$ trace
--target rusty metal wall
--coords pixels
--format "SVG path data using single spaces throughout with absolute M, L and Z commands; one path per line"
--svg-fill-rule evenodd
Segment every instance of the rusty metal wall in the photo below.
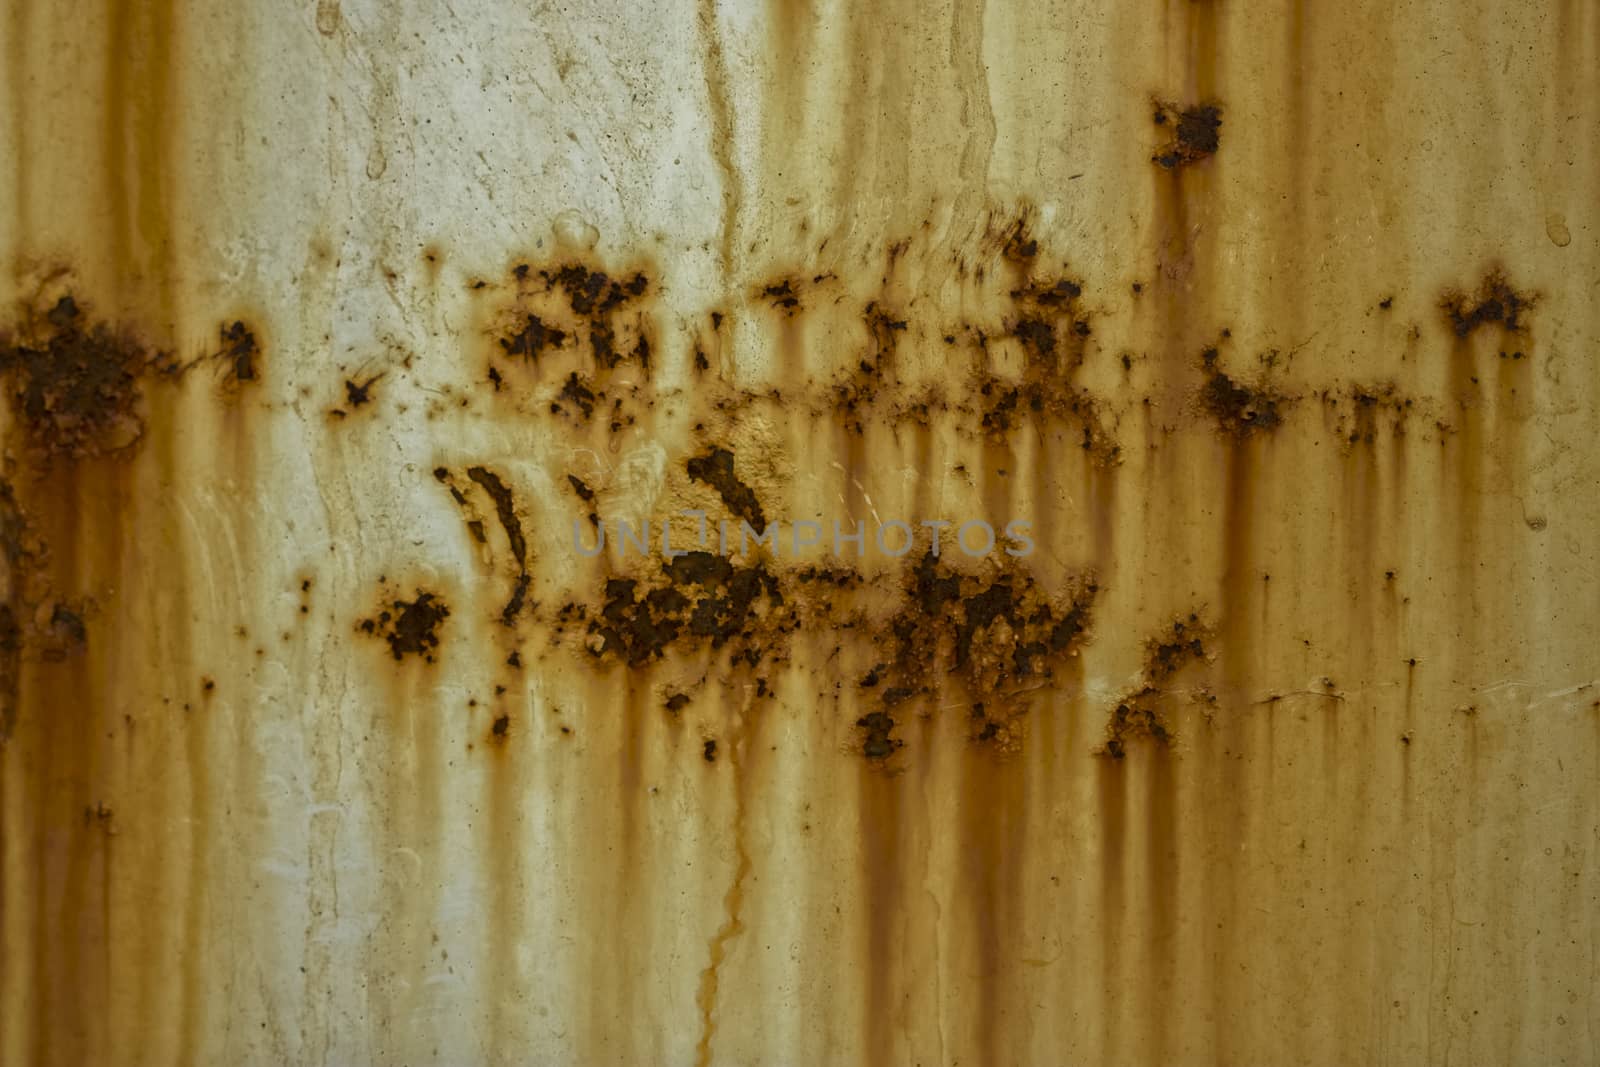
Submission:
M 1600 417 L 1600 179 L 1600 8 L 1590 0 L 1234 3 L 1221 0 L 577 4 L 11 0 L 3 25 L 4 473 L 0 485 L 0 1064 L 1576 1064 L 1600 1062 Z M 671 516 L 684 507 L 726 519 L 1031 521 L 1035 553 L 683 557 L 575 554 L 572 528 Z

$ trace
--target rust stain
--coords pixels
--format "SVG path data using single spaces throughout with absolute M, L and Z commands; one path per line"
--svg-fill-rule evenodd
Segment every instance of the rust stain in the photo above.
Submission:
M 1367 43 L 1368 16 L 1178 0 L 1078 26 L 1071 12 L 894 3 L 832 17 L 805 2 L 744 14 L 702 2 L 686 29 L 645 10 L 626 26 L 556 12 L 505 30 L 398 9 L 370 19 L 320 0 L 283 29 L 165 6 L 91 5 L 81 32 L 35 3 L 11 10 L 11 309 L 0 324 L 5 456 L 0 468 L 1 1060 L 103 1063 L 125 1047 L 157 1060 L 561 1062 L 1302 1062 L 1341 1045 L 1382 1060 L 1582 1058 L 1591 938 L 1571 926 L 1594 881 L 1576 846 L 1595 830 L 1593 693 L 1592 384 L 1581 369 L 1593 259 L 1590 17 L 1439 4 L 1385 15 L 1386 44 Z M 908 520 L 906 552 L 790 549 L 796 519 Z M 1563 104 L 1547 106 L 1544 63 L 1496 65 L 1494 99 L 1437 73 L 1503 53 L 1509 41 L 1555 59 Z M 528 116 L 519 138 L 488 137 L 442 56 L 518 73 L 474 82 L 484 115 Z M 1537 106 L 1561 133 L 1531 162 L 1499 151 Z M 1492 997 L 1503 961 L 1532 954 L 1517 1002 Z M 1382 990 L 1310 979 L 1378 961 Z M 992 523 L 990 552 L 967 554 L 955 528 L 973 517 Z M 729 549 L 741 525 L 780 524 L 777 541 Z M 72 73 L 99 62 L 104 92 L 88 104 Z M 1563 885 L 1529 900 L 1505 871 Z M 919 520 L 950 522 L 935 553 Z M 1360 118 L 1390 96 L 1393 122 Z

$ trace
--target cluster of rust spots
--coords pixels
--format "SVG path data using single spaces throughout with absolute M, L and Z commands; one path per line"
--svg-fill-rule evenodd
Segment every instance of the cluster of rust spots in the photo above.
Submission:
M 636 333 L 631 347 L 619 346 L 615 317 L 649 290 L 649 278 L 640 270 L 625 279 L 613 278 L 604 272 L 581 264 L 567 264 L 556 268 L 537 272 L 546 292 L 561 291 L 565 296 L 569 309 L 587 333 L 591 352 L 598 365 L 610 369 L 630 358 L 647 370 L 650 364 L 650 343 L 647 331 L 641 328 Z M 562 347 L 575 333 L 546 322 L 537 314 L 529 312 L 523 316 L 518 328 L 499 342 L 508 357 L 536 360 L 546 350 Z M 519 283 L 527 283 L 532 275 L 531 268 L 524 263 L 512 271 Z
M 1484 278 L 1475 294 L 1454 290 L 1446 292 L 1439 303 L 1454 336 L 1465 339 L 1482 327 L 1497 327 L 1509 334 L 1522 334 L 1527 326 L 1525 315 L 1536 303 L 1534 294 L 1519 292 L 1510 285 L 1503 271 L 1494 270 Z
M 15 410 L 30 445 L 46 458 L 79 459 L 121 450 L 136 441 L 144 431 L 141 380 L 153 374 L 174 375 L 180 371 L 167 355 L 153 353 L 125 332 L 101 323 L 91 324 L 72 295 L 62 296 L 41 318 L 30 316 L 20 338 L 0 339 L 0 373 L 8 378 Z
M 568 340 L 567 332 L 545 323 L 537 314 L 528 313 L 525 318 L 521 328 L 500 340 L 500 345 L 508 357 L 535 361 L 547 349 L 558 348 Z
M 1002 248 L 1002 256 L 1013 263 L 1027 265 L 1040 255 L 1039 241 L 1031 234 L 1029 216 L 1018 217 L 1006 232 Z
M 1080 447 L 1100 466 L 1114 466 L 1121 458 L 1121 446 L 1106 426 L 1097 401 L 1088 391 L 1056 376 L 1030 376 L 1019 384 L 984 372 L 978 378 L 976 393 L 982 402 L 980 424 L 986 433 L 1001 438 L 1025 420 L 1044 416 L 1078 422 Z
M 1162 747 L 1170 744 L 1172 735 L 1162 716 L 1158 702 L 1162 694 L 1157 688 L 1146 686 L 1120 700 L 1114 708 L 1107 726 L 1107 738 L 1101 751 L 1107 757 L 1118 760 L 1125 758 L 1128 745 L 1136 740 L 1147 739 Z
M 634 423 L 635 415 L 623 409 L 626 390 L 609 376 L 624 365 L 638 368 L 648 376 L 654 353 L 654 323 L 648 305 L 656 287 L 644 270 L 630 270 L 615 274 L 583 262 L 566 262 L 538 270 L 526 263 L 512 270 L 512 300 L 498 314 L 499 325 L 492 327 L 501 364 L 491 359 L 486 375 L 496 393 L 508 388 L 511 364 L 548 369 L 559 386 L 548 393 L 548 411 L 586 423 L 607 407 L 613 434 Z
M 1207 658 L 1206 640 L 1209 636 L 1209 630 L 1202 622 L 1198 613 L 1192 612 L 1185 617 L 1173 621 L 1168 632 L 1152 637 L 1147 643 L 1145 677 L 1156 683 L 1164 683 L 1185 667 L 1193 663 L 1202 662 Z
M 419 657 L 428 663 L 433 663 L 440 643 L 439 631 L 450 612 L 444 601 L 435 594 L 418 589 L 412 600 L 395 599 L 374 617 L 362 620 L 357 628 L 365 634 L 383 637 L 388 644 L 393 658 L 398 662 L 409 656 Z
M 1114 760 L 1124 759 L 1131 743 L 1144 739 L 1164 748 L 1172 742 L 1173 735 L 1162 710 L 1170 682 L 1188 666 L 1207 662 L 1211 631 L 1196 611 L 1171 622 L 1168 628 L 1146 641 L 1146 656 L 1141 683 L 1116 702 L 1108 718 L 1105 741 L 1098 753 Z
M 1172 131 L 1170 139 L 1158 149 L 1151 161 L 1170 171 L 1195 164 L 1211 157 L 1218 151 L 1220 143 L 1221 108 L 1213 102 L 1182 108 L 1170 103 L 1158 102 L 1153 115 L 1154 124 Z
M 884 375 L 894 373 L 894 357 L 897 346 L 897 335 L 908 328 L 908 323 L 875 301 L 869 301 L 862 313 L 862 320 L 867 332 L 869 348 L 858 361 L 856 367 L 830 388 L 833 411 L 847 419 L 847 424 L 857 434 L 864 432 L 860 417 L 863 409 L 871 407 L 877 399 Z
M 884 637 L 891 650 L 888 660 L 875 666 L 859 683 L 862 688 L 877 689 L 884 713 L 915 698 L 932 696 L 949 682 L 958 683 L 971 698 L 972 738 L 1005 750 L 1021 745 L 1019 716 L 1026 710 L 1025 691 L 1052 678 L 1057 667 L 1076 653 L 1087 637 L 1098 584 L 1092 575 L 1077 575 L 1052 596 L 1016 562 L 987 575 L 960 573 L 928 551 L 904 578 L 901 604 L 889 620 Z M 887 756 L 896 746 L 873 741 L 888 742 L 893 719 L 857 723 L 864 729 L 863 754 Z
M 733 451 L 720 446 L 713 446 L 706 453 L 688 460 L 686 466 L 690 480 L 702 483 L 714 489 L 734 516 L 749 523 L 756 530 L 763 530 L 767 525 L 761 504 L 753 490 L 736 475 Z
M 1200 397 L 1202 407 L 1224 433 L 1239 439 L 1245 439 L 1258 432 L 1269 432 L 1281 425 L 1284 397 L 1266 385 L 1254 387 L 1238 382 L 1220 368 L 1218 350 L 1213 347 L 1205 350 L 1202 356 L 1202 365 L 1205 375 Z
M 1079 313 L 1077 302 L 1083 291 L 1080 283 L 1068 277 L 1029 279 L 1027 284 L 1011 291 L 1010 297 L 1019 309 L 1017 318 L 1010 324 L 1011 333 L 1023 346 L 1030 360 L 1051 368 L 1074 369 L 1082 364 L 1085 342 L 1091 336 L 1092 328 L 1087 316 Z
M 1356 384 L 1343 391 L 1325 389 L 1318 394 L 1326 407 L 1339 417 L 1339 438 L 1347 445 L 1371 445 L 1377 442 L 1380 415 L 1387 413 L 1393 420 L 1394 433 L 1404 433 L 1404 419 L 1412 412 L 1415 401 L 1403 394 L 1393 382 L 1370 384 Z

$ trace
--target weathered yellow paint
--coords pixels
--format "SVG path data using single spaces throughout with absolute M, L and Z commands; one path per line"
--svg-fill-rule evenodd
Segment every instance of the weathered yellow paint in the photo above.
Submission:
M 1582 1 L 1353 3 L 812 3 L 527 9 L 488 4 L 12 3 L 4 19 L 4 467 L 0 498 L 0 1063 L 1145 1064 L 1170 1063 L 1592 1063 L 1600 1053 L 1600 459 L 1600 316 L 1600 8 Z M 681 507 L 790 520 L 1029 519 L 1040 551 L 1025 560 L 740 560 L 736 577 L 673 577 L 659 559 L 578 558 L 571 523 L 674 516 Z

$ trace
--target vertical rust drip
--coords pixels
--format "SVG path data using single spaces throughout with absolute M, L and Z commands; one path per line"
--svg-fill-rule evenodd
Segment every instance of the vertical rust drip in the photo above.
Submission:
M 106 885 L 111 854 L 105 818 L 108 716 L 116 647 L 111 633 L 90 634 L 82 653 L 24 665 L 17 742 L 38 752 L 30 817 L 36 832 L 34 850 L 41 860 L 35 875 L 33 1058 L 35 1062 L 88 1062 L 98 1046 L 109 992 Z M 126 469 L 116 457 L 60 461 L 39 474 L 33 499 L 42 538 L 49 547 L 51 579 L 59 596 L 72 600 L 99 598 L 118 586 L 125 560 L 123 521 L 131 506 Z
M 700 1036 L 696 1046 L 696 1067 L 710 1067 L 716 1026 L 716 1009 L 722 968 L 731 942 L 744 932 L 744 900 L 746 883 L 754 869 L 748 839 L 748 791 L 757 755 L 758 736 L 751 700 L 747 697 L 736 710 L 728 740 L 726 757 L 733 777 L 734 817 L 732 830 L 735 858 L 733 877 L 723 898 L 723 921 L 710 943 L 707 966 L 701 971 L 696 1001 L 700 1014 Z
M 1145 769 L 1146 789 L 1146 885 L 1149 949 L 1153 987 L 1147 991 L 1154 1003 L 1166 1003 L 1175 995 L 1178 969 L 1178 888 L 1181 884 L 1179 864 L 1178 782 L 1171 750 L 1164 747 L 1151 748 Z M 1172 1062 L 1170 1016 L 1160 1013 L 1150 1023 L 1151 1063 Z
M 863 914 L 866 958 L 863 1050 L 868 1063 L 894 1063 L 897 1036 L 905 1025 L 899 988 L 904 913 L 901 840 L 904 828 L 902 821 L 902 778 L 888 776 L 882 767 L 863 762 L 858 771 L 858 805 L 860 824 L 861 877 L 866 890 Z
M 1100 876 L 1099 923 L 1103 987 L 1107 995 L 1100 1004 L 1101 1057 L 1109 1062 L 1122 1034 L 1121 993 L 1124 987 L 1125 914 L 1126 908 L 1124 878 L 1125 856 L 1127 768 L 1122 761 L 1099 759 L 1096 763 L 1099 826 L 1101 839 L 1099 860 Z
M 31 170 L 35 158 L 31 150 L 31 117 L 32 105 L 29 91 L 30 77 L 30 37 L 33 27 L 31 0 L 14 0 L 8 13 L 9 26 L 8 57 L 9 88 L 15 152 L 13 160 L 13 206 L 17 247 L 14 251 L 25 253 L 30 244 L 32 227 L 32 189 Z M 7 264 L 8 269 L 14 269 L 17 264 Z
M 123 279 L 155 279 L 155 301 L 163 326 L 173 321 L 174 297 L 173 257 L 176 249 L 169 218 L 174 193 L 171 160 L 178 129 L 174 110 L 173 53 L 180 43 L 172 0 L 146 4 L 107 0 L 109 12 L 106 46 L 106 100 L 110 102 L 103 117 L 102 149 L 106 183 L 105 197 L 111 212 L 111 260 Z
M 970 1003 L 977 1063 L 992 1066 L 1010 1062 L 1012 1044 L 1007 1041 L 1008 1028 L 1014 1025 L 1025 1038 L 1025 1019 L 1013 1019 L 1006 995 L 1007 961 L 1012 942 L 1008 932 L 1020 915 L 1020 868 L 1025 854 L 1026 800 L 1024 779 L 1010 762 L 987 751 L 973 749 L 962 752 L 961 810 L 961 845 L 965 866 L 961 872 L 975 952 L 971 973 L 978 988 Z
M 518 699 L 508 697 L 496 701 L 490 713 L 494 720 L 480 735 L 488 734 L 487 798 L 489 839 L 485 850 L 490 888 L 489 910 L 492 920 L 484 925 L 489 981 L 488 1030 L 485 1041 L 489 1062 L 500 1062 L 519 1053 L 514 1044 L 518 1019 L 506 1009 L 521 1002 L 522 987 L 516 960 L 516 942 L 500 924 L 517 924 L 524 912 L 526 895 L 521 843 L 524 830 L 522 794 L 518 787 L 517 756 L 529 757 L 524 731 L 531 712 L 525 691 L 511 690 Z M 508 717 L 503 727 L 501 716 Z

